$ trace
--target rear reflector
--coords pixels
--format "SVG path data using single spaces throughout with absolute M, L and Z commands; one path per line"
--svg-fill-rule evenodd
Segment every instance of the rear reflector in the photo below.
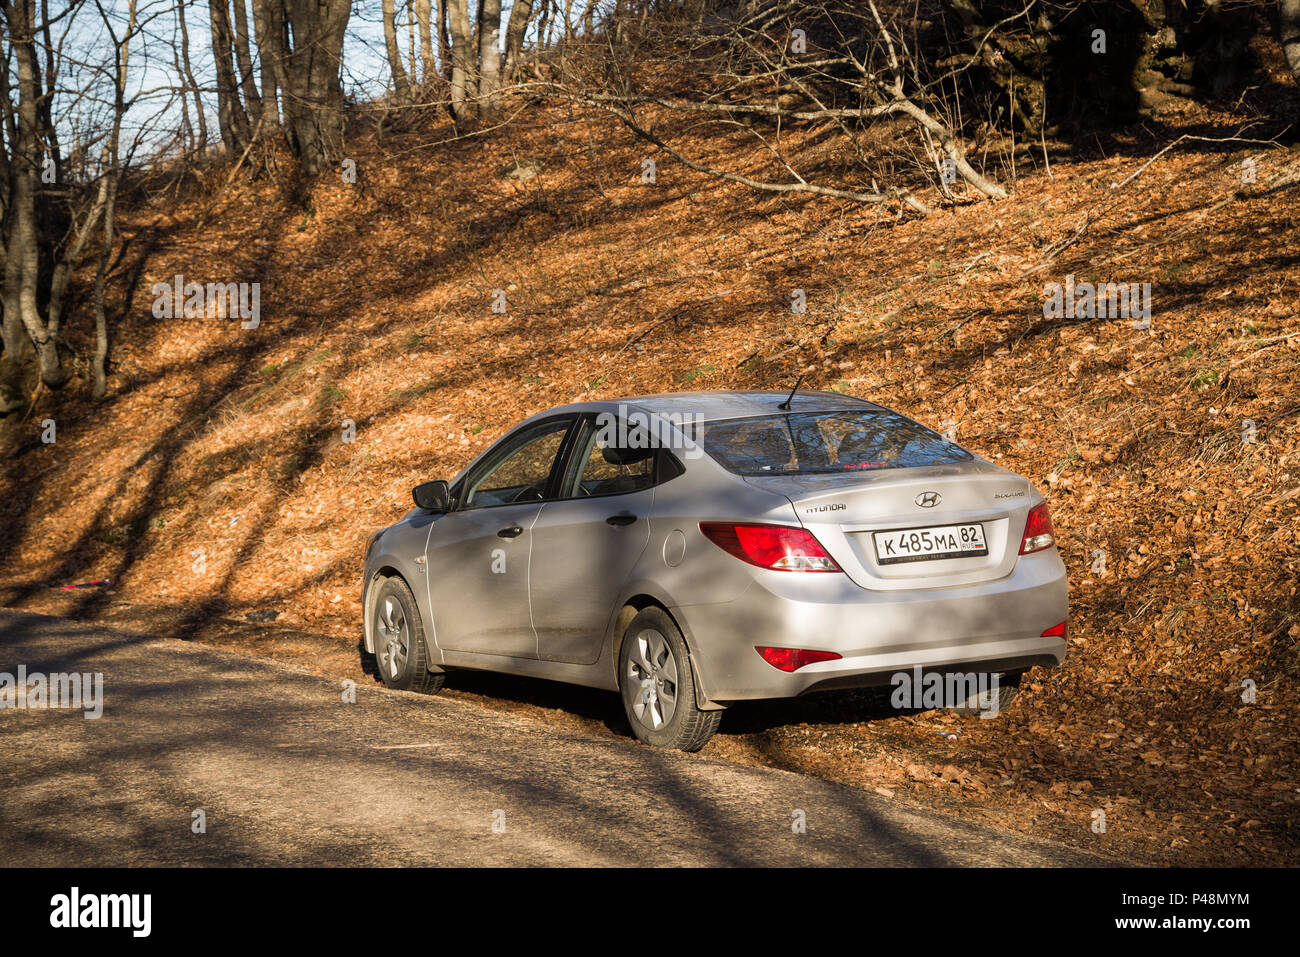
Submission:
M 1041 637 L 1060 637 L 1065 638 L 1068 634 L 1068 622 L 1062 622 L 1053 626 L 1042 632 Z
M 1019 554 L 1027 554 L 1045 549 L 1055 544 L 1054 532 L 1047 504 L 1043 502 L 1031 509 L 1028 514 Z
M 748 524 L 701 522 L 700 527 L 703 534 L 728 553 L 748 563 L 770 570 L 800 572 L 839 572 L 840 568 L 808 530 L 798 527 L 764 524 Z
M 774 667 L 785 672 L 793 672 L 802 667 L 816 662 L 841 659 L 841 655 L 833 652 L 812 650 L 755 646 L 760 655 L 770 664 Z

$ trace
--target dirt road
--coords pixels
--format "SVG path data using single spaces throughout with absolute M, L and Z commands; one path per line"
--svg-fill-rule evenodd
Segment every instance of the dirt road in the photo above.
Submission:
M 32 708 L 0 710 L 0 865 L 712 865 L 1106 865 L 1105 859 L 1014 833 L 972 824 L 819 779 L 650 749 L 632 740 L 597 738 L 462 702 L 358 686 L 351 704 L 344 683 L 267 661 L 174 640 L 146 638 L 45 616 L 0 611 L 0 675 L 70 673 L 103 675 L 103 715 L 88 719 L 83 710 Z

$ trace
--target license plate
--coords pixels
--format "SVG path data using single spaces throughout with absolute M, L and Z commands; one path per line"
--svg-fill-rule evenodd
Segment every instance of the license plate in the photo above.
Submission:
M 922 528 L 904 529 L 872 533 L 878 562 L 882 565 L 908 562 L 986 556 L 988 552 L 982 524 L 961 524 Z

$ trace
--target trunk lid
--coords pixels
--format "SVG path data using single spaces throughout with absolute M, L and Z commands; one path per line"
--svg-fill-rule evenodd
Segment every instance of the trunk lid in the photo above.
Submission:
M 1014 569 L 1029 508 L 1041 499 L 1026 479 L 982 459 L 957 464 L 867 472 L 776 476 L 746 476 L 746 481 L 762 489 L 784 495 L 790 500 L 799 518 L 855 583 L 873 591 L 948 587 L 984 582 L 1008 576 Z M 880 561 L 874 532 L 980 525 L 988 554 L 964 557 L 943 557 L 893 563 Z

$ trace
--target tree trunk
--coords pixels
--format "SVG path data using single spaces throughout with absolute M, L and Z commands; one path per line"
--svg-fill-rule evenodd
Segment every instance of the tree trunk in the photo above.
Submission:
M 38 298 L 40 251 L 36 211 L 36 185 L 40 160 L 40 144 L 37 136 L 39 107 L 38 68 L 34 27 L 35 9 L 33 0 L 16 0 L 5 7 L 11 44 L 18 70 L 18 102 L 17 137 L 12 148 L 12 205 L 13 225 L 6 251 L 6 318 L 14 311 L 20 316 L 23 326 L 35 347 L 41 380 L 50 388 L 59 388 L 67 381 L 67 373 L 62 367 L 57 346 L 57 328 L 51 328 L 40 316 Z
M 262 105 L 256 85 L 250 48 L 247 14 L 245 4 L 247 0 L 234 0 L 235 48 L 237 62 L 240 74 L 240 85 L 247 113 L 253 128 L 257 128 L 262 118 Z
M 509 84 L 513 82 L 517 74 L 522 50 L 524 36 L 532 14 L 533 0 L 515 0 L 507 25 L 505 47 L 505 58 L 502 73 L 503 82 Z
M 54 95 L 43 95 L 39 106 L 41 126 L 41 138 L 45 141 L 47 153 L 54 162 L 58 181 L 62 181 L 62 160 L 59 144 L 57 124 L 53 120 Z M 56 57 L 58 50 L 54 43 L 51 33 L 51 21 L 48 0 L 41 0 L 41 15 L 43 26 L 43 45 L 45 49 L 45 88 L 52 91 L 56 85 Z
M 181 51 L 180 56 L 183 69 L 183 84 L 188 87 L 194 100 L 199 139 L 198 148 L 200 152 L 206 150 L 209 138 L 205 112 L 203 106 L 200 89 L 193 74 L 189 48 L 189 37 L 184 13 L 186 0 L 178 0 L 176 9 L 181 38 Z
M 475 73 L 475 59 L 471 46 L 471 30 L 468 12 L 468 0 L 442 0 L 447 6 L 452 48 L 451 53 L 452 68 L 451 79 L 451 111 L 457 122 L 469 118 L 470 102 L 475 95 L 476 82 Z
M 553 0 L 541 0 L 541 9 L 536 41 L 536 50 L 541 51 L 547 49 L 550 45 L 550 32 L 553 25 L 552 14 Z
M 1279 30 L 1279 38 L 1287 64 L 1293 76 L 1300 82 L 1300 0 L 1280 0 L 1278 16 Z
M 181 109 L 180 126 L 177 139 L 186 151 L 194 152 L 196 141 L 193 123 L 190 116 L 190 101 L 185 76 L 184 68 L 181 61 L 180 49 L 174 32 L 172 48 L 172 64 L 180 81 L 180 94 L 177 98 Z
M 102 399 L 107 391 L 106 364 L 108 349 L 107 323 L 104 296 L 107 271 L 115 236 L 115 213 L 117 190 L 120 172 L 120 137 L 123 117 L 126 111 L 125 96 L 130 43 L 136 28 L 137 0 L 129 0 L 127 32 L 115 48 L 116 71 L 115 75 L 113 124 L 103 152 L 103 177 L 97 206 L 102 207 L 104 219 L 102 244 L 97 268 L 95 286 L 96 345 L 92 363 L 92 399 Z M 111 32 L 111 24 L 106 22 L 104 27 Z
M 444 80 L 450 84 L 452 73 L 452 67 L 451 44 L 448 26 L 448 0 L 437 0 L 437 9 L 436 18 L 438 26 L 438 52 L 441 74 Z
M 279 102 L 287 96 L 287 85 L 285 63 L 288 53 L 287 26 L 287 15 L 282 0 L 254 0 L 254 21 L 257 45 L 261 66 L 264 116 L 269 115 L 276 123 L 285 123 L 289 108 L 287 102 Z
M 410 101 L 410 81 L 403 65 L 397 39 L 395 20 L 395 0 L 382 0 L 382 15 L 386 52 L 396 98 L 399 103 L 406 103 Z
M 0 237 L 0 246 L 3 250 L 5 269 L 2 304 L 0 308 L 4 354 L 0 388 L 4 393 L 0 397 L 0 412 L 6 413 L 22 405 L 25 398 L 23 367 L 31 355 L 31 343 L 21 318 L 20 295 L 22 270 L 11 229 Z M 0 161 L 3 165 L 0 181 L 0 196 L 5 210 L 15 210 L 18 165 L 18 125 L 12 98 L 8 63 L 3 61 L 0 65 L 0 108 L 3 112 L 4 136 L 13 153 L 13 160 L 0 143 Z M 6 8 L 5 19 L 9 37 L 15 36 L 14 15 Z
M 212 48 L 215 62 L 218 97 L 218 115 L 223 142 L 230 154 L 236 155 L 246 147 L 251 139 L 247 115 L 239 99 L 238 88 L 232 57 L 232 32 L 227 4 L 228 0 L 209 0 L 209 8 Z
M 420 86 L 427 87 L 432 79 L 436 74 L 436 68 L 433 44 L 433 26 L 430 0 L 415 0 L 414 8 L 415 18 L 418 23 L 420 43 L 421 69 L 422 69 Z
M 416 22 L 413 10 L 413 0 L 407 0 L 406 7 L 408 34 L 408 74 L 412 87 L 418 86 L 417 47 Z
M 564 4 L 562 13 L 564 26 L 562 39 L 567 39 L 571 37 L 572 33 L 572 9 L 574 0 L 563 0 Z
M 343 95 L 340 74 L 342 49 L 351 6 L 350 0 L 286 0 L 292 36 L 292 48 L 286 60 L 286 117 L 290 143 L 305 173 L 313 176 L 321 172 L 341 153 L 343 140 Z
M 479 86 L 480 112 L 488 116 L 496 111 L 499 99 L 498 92 L 500 86 L 501 68 L 500 36 L 501 30 L 501 0 L 479 0 L 479 59 L 480 77 Z

